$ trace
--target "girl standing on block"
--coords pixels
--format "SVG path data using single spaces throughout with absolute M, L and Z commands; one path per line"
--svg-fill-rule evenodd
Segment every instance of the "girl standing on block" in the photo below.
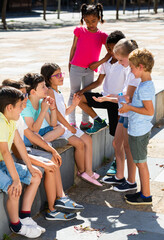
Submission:
M 63 80 L 64 78 L 60 68 L 57 64 L 49 63 L 47 63 L 42 66 L 41 70 L 41 74 L 44 76 L 47 87 L 49 87 L 48 94 L 50 96 L 56 101 L 56 106 L 59 113 L 60 111 L 60 117 L 58 114 L 58 121 L 64 125 L 67 128 L 63 136 L 67 139 L 68 139 L 69 144 L 71 144 L 75 149 L 75 160 L 77 165 L 78 171 L 78 176 L 87 181 L 93 184 L 98 186 L 102 186 L 103 185 L 96 180 L 101 176 L 98 174 L 93 172 L 92 169 L 92 138 L 79 129 L 76 129 L 68 123 L 65 117 L 71 113 L 79 103 L 80 99 L 79 96 L 74 96 L 71 106 L 70 105 L 67 109 L 64 102 L 64 99 L 62 94 L 58 89 L 58 87 L 63 85 Z
M 81 15 L 82 13 L 81 23 L 83 26 L 83 20 L 86 24 L 86 27 L 80 26 L 82 27 L 76 27 L 74 31 L 74 38 L 72 47 L 70 53 L 69 63 L 70 77 L 70 85 L 71 89 L 69 98 L 68 105 L 72 104 L 74 94 L 80 90 L 82 83 L 82 88 L 87 86 L 94 81 L 94 71 L 89 68 L 90 64 L 99 60 L 100 51 L 101 51 L 102 44 L 106 45 L 106 40 L 108 35 L 97 28 L 99 21 L 102 23 L 104 22 L 103 17 L 103 6 L 99 3 L 96 5 L 89 5 L 83 4 L 81 7 Z M 93 125 L 89 122 L 89 117 L 84 111 L 82 114 L 82 121 L 80 127 L 82 130 L 86 130 Z M 71 125 L 76 126 L 75 109 L 69 116 L 69 121 Z M 97 69 L 94 70 L 97 71 Z

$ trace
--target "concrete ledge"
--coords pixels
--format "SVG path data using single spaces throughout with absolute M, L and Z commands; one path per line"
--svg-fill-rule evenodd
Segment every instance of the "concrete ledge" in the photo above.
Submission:
M 155 108 L 155 114 L 152 122 L 153 124 L 154 126 L 154 124 L 159 122 L 163 117 L 164 119 L 164 90 L 161 91 L 157 93 L 156 92 L 155 101 L 156 101 L 155 105 L 156 103 Z

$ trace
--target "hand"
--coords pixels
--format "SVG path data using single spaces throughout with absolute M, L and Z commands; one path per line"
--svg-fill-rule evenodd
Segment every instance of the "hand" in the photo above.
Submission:
M 129 95 L 124 95 L 124 96 L 126 103 L 129 103 L 130 101 L 131 100 Z
M 50 162 L 45 162 L 44 165 L 44 169 L 50 172 L 55 172 L 58 167 L 58 165 L 52 161 L 48 161 Z
M 103 102 L 108 100 L 105 100 L 109 98 L 107 97 L 99 97 L 97 98 L 93 96 L 92 98 L 96 101 L 99 102 Z
M 50 104 L 49 102 L 49 98 L 47 97 L 45 98 L 44 98 L 41 104 L 41 108 L 42 112 L 43 110 L 47 112 L 49 108 Z
M 76 127 L 75 129 L 74 127 L 70 125 L 68 128 L 68 130 L 72 132 L 74 134 L 75 134 L 77 130 L 76 131 Z
M 47 97 L 48 99 L 50 111 L 51 110 L 53 109 L 56 108 L 56 103 L 54 99 L 49 96 Z
M 119 110 L 120 113 L 125 113 L 129 111 L 129 105 L 126 103 L 120 102 L 120 103 L 122 106 Z
M 57 163 L 59 167 L 62 165 L 62 159 L 58 152 L 54 149 L 53 153 L 52 153 L 54 161 L 52 159 L 53 163 L 55 160 L 55 163 Z
M 76 107 L 76 105 L 77 107 L 79 103 L 81 99 L 81 98 L 78 94 L 74 94 L 72 102 L 72 105 Z
M 76 95 L 80 96 L 83 95 L 84 91 L 83 89 L 81 90 L 77 92 L 76 91 Z
M 22 191 L 22 186 L 20 180 L 21 179 L 17 180 L 14 180 L 10 186 L 9 186 L 8 190 L 8 194 L 14 196 L 15 197 L 19 197 L 21 195 Z
M 37 173 L 42 179 L 42 172 L 36 167 L 32 165 L 30 168 L 28 168 L 32 176 L 35 177 Z

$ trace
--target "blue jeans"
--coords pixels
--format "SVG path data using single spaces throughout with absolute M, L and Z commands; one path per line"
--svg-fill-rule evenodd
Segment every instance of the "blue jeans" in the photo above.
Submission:
M 13 181 L 9 173 L 5 163 L 6 162 L 2 161 L 0 163 L 0 189 L 5 192 L 7 193 L 8 191 L 9 186 L 11 185 Z M 31 174 L 28 169 L 26 165 L 21 164 L 17 163 L 14 162 L 16 170 L 17 170 L 19 177 L 21 182 L 27 185 L 29 185 L 30 184 L 32 175 Z
M 123 124 L 124 129 L 125 128 L 128 128 L 128 117 L 126 117 L 120 116 L 119 121 L 118 122 Z

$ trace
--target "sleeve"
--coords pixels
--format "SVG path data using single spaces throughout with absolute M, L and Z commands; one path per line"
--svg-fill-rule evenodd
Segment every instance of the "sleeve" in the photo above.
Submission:
M 0 142 L 8 142 L 9 132 L 7 130 L 6 123 L 4 121 L 0 121 L 0 133 L 1 131 L 0 138 Z
M 140 88 L 139 94 L 139 98 L 144 101 L 144 100 L 147 101 L 152 100 L 154 95 L 155 95 L 155 92 L 153 86 L 151 84 L 149 85 L 146 84 L 144 85 Z
M 140 78 L 135 78 L 135 77 L 133 73 L 130 73 L 129 78 L 129 80 L 128 85 L 136 87 L 138 86 L 141 80 Z
M 106 74 L 105 69 L 105 63 L 103 63 L 100 67 L 99 75 L 100 74 Z
M 33 114 L 29 107 L 27 105 L 26 107 L 21 113 L 21 117 L 22 115 L 23 119 L 26 117 L 30 117 L 34 118 Z
M 74 35 L 77 37 L 81 36 L 80 35 L 80 27 L 76 27 L 74 30 Z
M 105 46 L 106 42 L 108 35 L 107 34 L 103 32 L 102 35 L 102 44 L 104 44 Z

